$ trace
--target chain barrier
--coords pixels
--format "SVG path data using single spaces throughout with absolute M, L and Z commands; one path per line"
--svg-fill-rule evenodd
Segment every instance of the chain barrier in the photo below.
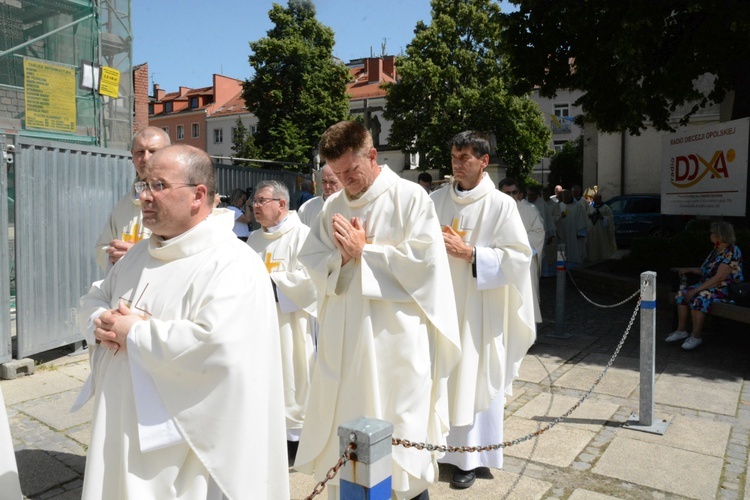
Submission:
M 351 459 L 351 455 L 350 452 L 356 449 L 356 444 L 351 441 L 335 465 L 328 470 L 324 479 L 316 484 L 311 494 L 304 499 L 307 500 L 311 500 L 324 491 L 327 482 L 335 477 L 340 469 L 347 461 Z
M 624 304 L 628 302 L 637 296 L 641 291 L 637 290 L 630 296 L 622 301 L 615 304 L 607 305 L 598 304 L 587 297 L 579 287 L 573 278 L 572 274 L 567 270 L 566 274 L 570 279 L 576 289 L 585 300 L 596 307 L 603 308 L 612 308 L 617 307 Z
M 477 452 L 481 452 L 495 450 L 508 447 L 519 444 L 539 436 L 545 432 L 553 428 L 567 418 L 587 399 L 590 397 L 596 387 L 604 377 L 614 362 L 626 340 L 629 334 L 640 309 L 641 302 L 642 298 L 639 298 L 634 311 L 629 321 L 626 331 L 616 347 L 613 355 L 608 362 L 603 371 L 584 395 L 568 410 L 563 414 L 559 416 L 551 423 L 531 434 L 501 443 L 483 446 L 462 446 L 458 447 L 445 445 L 438 445 L 422 443 L 414 443 L 408 440 L 399 438 L 392 438 L 392 445 L 399 445 L 409 448 L 413 447 L 419 450 L 424 450 L 454 453 Z

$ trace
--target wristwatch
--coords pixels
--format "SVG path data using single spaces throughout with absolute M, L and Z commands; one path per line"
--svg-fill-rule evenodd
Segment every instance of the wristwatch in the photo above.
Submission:
M 476 262 L 476 247 L 472 247 L 471 265 L 472 264 L 473 266 Z

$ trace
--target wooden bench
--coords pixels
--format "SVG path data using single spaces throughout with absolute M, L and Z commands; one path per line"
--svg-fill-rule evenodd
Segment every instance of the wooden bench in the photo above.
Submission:
M 750 307 L 746 307 L 740 305 L 721 302 L 714 302 L 708 315 L 750 324 Z

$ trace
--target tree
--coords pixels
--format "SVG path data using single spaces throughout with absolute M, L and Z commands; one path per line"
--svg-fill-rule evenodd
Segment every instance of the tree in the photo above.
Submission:
M 253 158 L 257 155 L 257 149 L 254 142 L 254 138 L 251 132 L 245 126 L 240 117 L 238 117 L 235 126 L 232 131 L 232 149 L 235 157 L 248 159 Z M 247 162 L 239 161 L 234 160 L 234 164 L 247 164 Z
M 550 133 L 536 104 L 526 96 L 520 97 L 508 93 L 505 76 L 505 65 L 500 49 L 501 14 L 498 5 L 491 0 L 432 0 L 431 24 L 417 23 L 414 38 L 406 50 L 406 57 L 397 58 L 399 82 L 385 86 L 388 92 L 385 117 L 393 121 L 389 138 L 391 144 L 411 153 L 420 152 L 420 168 L 448 168 L 449 151 L 448 144 L 453 135 L 463 130 L 472 129 L 494 134 L 497 144 L 496 153 L 508 166 L 508 174 L 520 178 L 548 153 Z
M 349 101 L 347 95 L 348 70 L 344 65 L 333 58 L 334 32 L 315 18 L 316 10 L 311 0 L 290 0 L 286 8 L 274 3 L 268 14 L 275 27 L 268 31 L 266 37 L 249 44 L 253 52 L 249 59 L 255 75 L 244 83 L 243 97 L 249 109 L 259 120 L 254 143 L 263 157 L 281 161 L 308 163 L 312 161 L 313 152 L 320 137 L 327 127 L 349 116 Z
M 674 112 L 685 106 L 688 112 L 682 119 L 683 124 L 703 106 L 722 101 L 730 89 L 735 91 L 733 118 L 750 116 L 750 2 L 735 0 L 712 2 L 697 0 L 624 1 L 619 0 L 511 0 L 519 7 L 518 11 L 508 14 L 503 43 L 520 89 L 539 86 L 542 97 L 553 97 L 558 89 L 577 89 L 586 93 L 577 102 L 602 131 L 639 133 L 650 121 L 658 130 L 673 130 L 670 120 Z M 704 90 L 696 81 L 707 86 Z
M 562 185 L 568 188 L 574 185 L 582 185 L 583 161 L 583 136 L 579 136 L 576 140 L 567 142 L 563 145 L 562 150 L 557 153 L 551 158 L 550 165 L 550 172 L 548 178 L 548 186 Z

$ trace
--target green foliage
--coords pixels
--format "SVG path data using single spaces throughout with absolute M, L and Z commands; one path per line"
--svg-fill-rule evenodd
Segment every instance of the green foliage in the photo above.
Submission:
M 257 153 L 253 136 L 238 116 L 235 126 L 232 131 L 232 149 L 235 157 L 248 159 L 256 157 Z M 247 165 L 248 162 L 234 160 L 232 164 L 239 165 Z
M 722 100 L 728 90 L 736 90 L 733 118 L 749 116 L 750 109 L 750 2 L 739 0 L 708 2 L 701 0 L 675 0 L 651 2 L 631 2 L 619 0 L 510 0 L 520 8 L 506 16 L 507 28 L 504 32 L 504 45 L 519 88 L 525 91 L 539 85 L 542 97 L 553 97 L 558 89 L 579 89 L 586 93 L 577 102 L 602 132 L 628 131 L 637 135 L 650 121 L 658 130 L 672 130 L 669 117 L 682 106 L 688 105 L 682 123 L 686 123 L 692 114 L 702 107 Z M 695 82 L 709 75 L 715 76 L 706 95 L 695 87 Z
M 547 156 L 550 133 L 536 104 L 526 96 L 520 97 L 508 93 L 505 75 L 506 67 L 500 47 L 501 15 L 498 5 L 490 0 L 432 0 L 432 21 L 429 26 L 420 21 L 416 25 L 414 38 L 406 50 L 406 56 L 397 58 L 399 82 L 385 85 L 388 93 L 385 117 L 393 122 L 388 143 L 410 153 L 420 152 L 420 168 L 450 170 L 448 141 L 458 132 L 472 129 L 494 134 L 497 140 L 497 154 L 508 166 L 508 176 L 522 178 L 542 157 Z
M 550 173 L 548 177 L 548 183 L 550 186 L 561 185 L 567 189 L 576 184 L 582 185 L 583 161 L 583 137 L 579 136 L 575 141 L 569 141 L 563 145 L 562 151 L 558 152 L 551 158 L 550 165 Z
M 259 121 L 254 143 L 264 158 L 282 161 L 309 163 L 319 139 L 327 127 L 349 117 L 349 100 L 346 92 L 350 74 L 345 66 L 333 58 L 334 32 L 315 18 L 316 9 L 310 0 L 289 0 L 287 8 L 274 3 L 269 16 L 274 25 L 265 38 L 250 43 L 252 54 L 248 59 L 254 71 L 253 78 L 245 82 L 243 95 L 249 110 L 257 116 Z

